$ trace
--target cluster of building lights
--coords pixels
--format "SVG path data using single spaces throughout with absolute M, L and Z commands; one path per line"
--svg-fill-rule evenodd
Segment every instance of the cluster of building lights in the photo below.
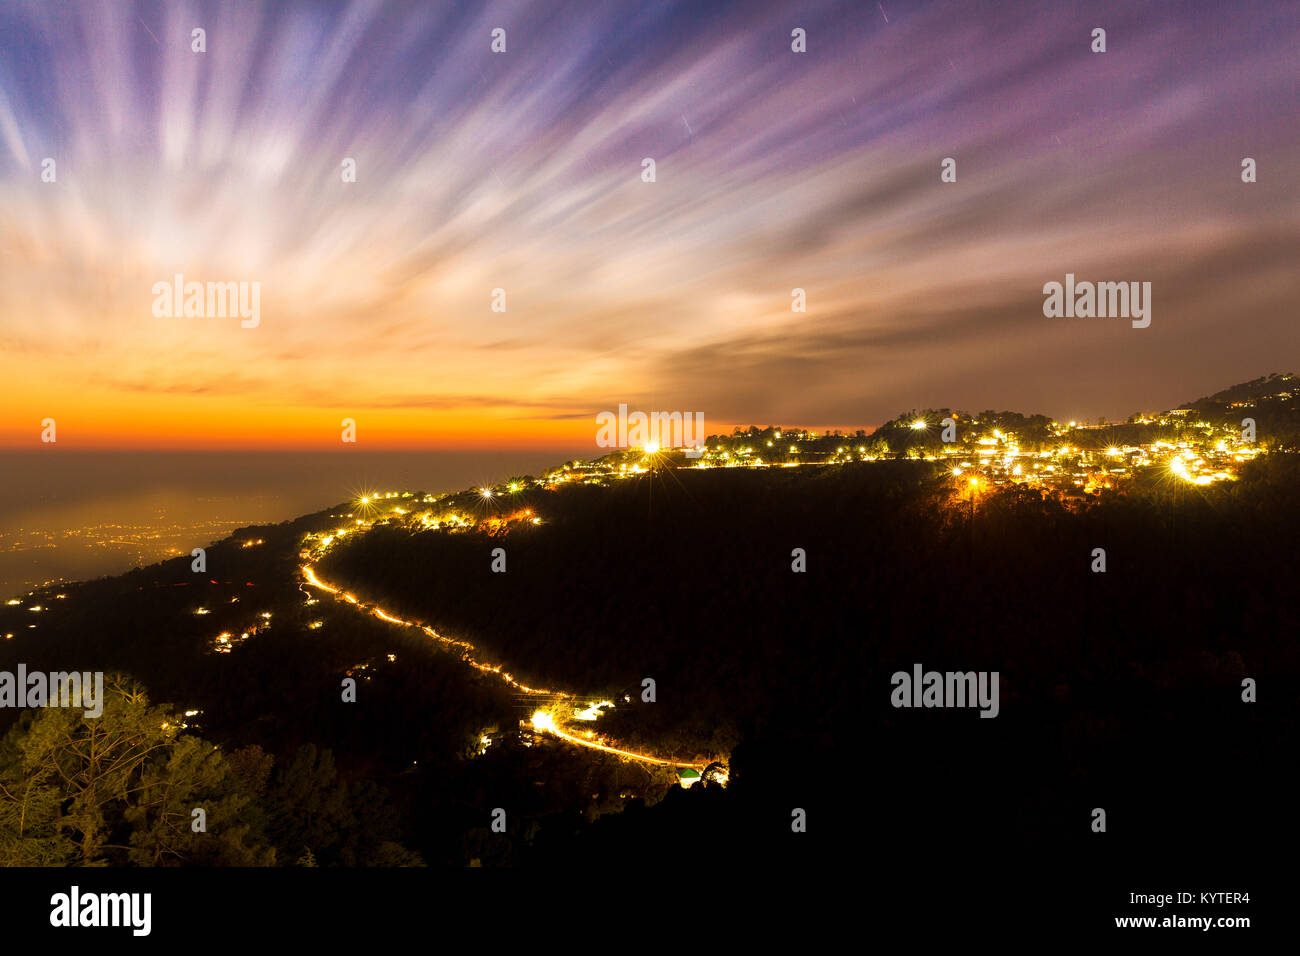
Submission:
M 1095 427 L 1072 422 L 1052 425 L 1060 444 L 1031 450 L 1023 449 L 1017 436 L 995 428 L 978 431 L 978 437 L 959 442 L 912 447 L 902 454 L 878 451 L 880 444 L 844 444 L 825 450 L 825 435 L 799 431 L 797 437 L 807 445 L 791 444 L 784 456 L 770 439 L 765 447 L 774 449 L 760 454 L 753 445 L 733 440 L 709 446 L 698 460 L 681 459 L 680 467 L 696 469 L 802 467 L 909 458 L 941 463 L 953 478 L 963 478 L 967 488 L 1020 484 L 1090 493 L 1117 486 L 1143 469 L 1161 468 L 1170 478 L 1197 486 L 1233 480 L 1240 465 L 1260 454 L 1259 444 L 1243 440 L 1239 434 L 1205 425 L 1172 441 L 1164 439 L 1133 445 L 1112 445 L 1103 449 L 1083 447 L 1092 444 L 1091 435 L 1075 444 L 1069 439 Z M 635 451 L 590 462 L 569 463 L 560 473 L 547 476 L 548 482 L 575 481 L 598 484 L 644 472 L 635 462 Z M 919 416 L 906 424 L 911 431 L 925 431 L 933 425 Z M 1150 419 L 1136 424 L 1169 424 L 1164 420 Z

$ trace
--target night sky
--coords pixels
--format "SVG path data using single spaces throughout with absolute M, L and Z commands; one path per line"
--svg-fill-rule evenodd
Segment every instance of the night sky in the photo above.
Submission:
M 1271 371 L 1297 371 L 1300 227 L 1300 3 L 602 3 L 69 3 L 34 0 L 0 8 L 0 443 L 33 446 L 48 415 L 69 447 L 337 447 L 343 415 L 371 447 L 569 446 L 594 436 L 596 413 L 619 407 L 703 412 L 710 430 L 743 423 L 868 428 L 913 407 L 996 408 L 1080 418 L 1166 408 Z M 1082 279 L 1152 282 L 1152 323 L 1043 317 L 1043 285 L 1069 273 Z M 188 280 L 261 282 L 261 325 L 243 330 L 237 318 L 154 316 L 152 285 L 178 273 Z M 957 159 L 957 183 L 939 182 L 942 158 Z M 1258 183 L 1241 182 L 1242 158 L 1258 161 Z M 1092 28 L 1107 30 L 1107 53 L 1090 52 Z M 493 28 L 507 30 L 507 53 L 490 52 Z M 807 290 L 807 313 L 791 312 L 792 288 Z M 807 30 L 807 53 L 791 52 L 793 28 Z M 192 28 L 206 29 L 206 53 L 191 52 Z M 57 160 L 57 182 L 41 182 L 43 158 Z M 342 183 L 340 163 L 355 158 L 357 182 Z M 489 310 L 496 287 L 507 290 L 507 312 Z M 657 182 L 642 182 L 642 158 L 655 159 Z

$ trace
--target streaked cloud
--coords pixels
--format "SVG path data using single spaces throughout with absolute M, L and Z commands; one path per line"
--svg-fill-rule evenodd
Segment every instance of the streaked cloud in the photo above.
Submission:
M 558 440 L 584 434 L 583 417 L 621 402 L 703 410 L 707 422 L 869 426 L 918 403 L 1109 416 L 1164 405 L 1287 365 L 1300 289 L 1297 48 L 1300 8 L 1290 3 L 1238 4 L 1229 18 L 1199 3 L 1069 5 L 938 2 L 865 7 L 848 3 L 355 3 L 348 4 L 19 2 L 0 10 L 0 327 L 6 442 L 31 442 L 41 416 L 57 414 L 101 440 L 195 442 L 238 434 L 241 415 L 260 443 L 324 442 L 340 411 L 378 421 L 394 442 Z M 1066 273 L 1155 283 L 1152 328 L 1043 319 L 1040 287 Z M 151 285 L 179 273 L 188 279 L 260 281 L 262 322 L 255 330 L 221 318 L 154 318 Z M 1089 31 L 1107 27 L 1109 53 L 1089 53 Z M 1239 161 L 1257 158 L 1260 182 L 1240 184 Z M 942 157 L 958 159 L 958 183 L 938 182 Z M 488 51 L 493 27 L 508 29 L 508 54 Z M 57 159 L 58 184 L 40 183 L 41 158 Z M 793 26 L 808 30 L 808 54 L 789 51 Z M 790 313 L 790 289 L 807 289 L 809 312 Z M 491 289 L 507 289 L 508 312 L 489 311 Z M 207 30 L 207 54 L 190 52 L 193 27 Z M 358 183 L 340 182 L 343 158 L 358 161 Z M 658 182 L 639 181 L 644 156 L 657 160 Z

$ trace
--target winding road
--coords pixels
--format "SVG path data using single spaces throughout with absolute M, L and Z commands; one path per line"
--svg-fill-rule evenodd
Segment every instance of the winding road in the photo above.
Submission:
M 549 709 L 537 709 L 532 716 L 532 725 L 538 732 L 547 733 L 574 745 L 615 755 L 648 764 L 701 771 L 706 764 L 677 761 L 613 747 L 569 732 L 557 722 L 556 704 L 571 708 L 574 703 L 586 699 L 570 693 L 526 686 L 499 665 L 487 663 L 475 657 L 477 650 L 471 643 L 446 637 L 437 633 L 432 627 L 398 617 L 375 605 L 360 601 L 350 593 L 321 580 L 310 562 L 301 566 L 304 583 L 309 587 L 332 594 L 336 599 L 352 605 L 359 611 L 366 612 L 390 624 L 417 629 L 449 649 L 459 650 L 462 662 L 480 671 L 497 677 L 522 694 L 548 698 L 554 702 Z

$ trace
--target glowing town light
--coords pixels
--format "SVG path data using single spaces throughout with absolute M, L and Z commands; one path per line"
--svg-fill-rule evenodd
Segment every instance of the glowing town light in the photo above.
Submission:
M 911 423 L 910 427 L 914 430 L 923 430 L 928 427 L 927 422 L 923 419 L 918 418 Z
M 483 488 L 480 492 L 481 496 L 485 499 L 489 499 L 493 497 L 493 492 L 491 488 Z
M 551 714 L 543 710 L 538 710 L 532 716 L 532 726 L 539 731 L 553 731 L 556 729 Z
M 593 721 L 598 719 L 601 715 L 601 709 L 605 707 L 613 707 L 613 702 L 606 700 L 605 701 L 591 702 L 584 708 L 574 710 L 573 715 L 574 719 L 586 721 Z
M 660 447 L 658 442 L 652 442 L 648 442 L 644 445 L 643 449 L 646 454 L 654 454 L 658 453 Z
M 962 469 L 958 467 L 951 468 L 951 474 L 955 477 L 959 477 L 963 473 Z

